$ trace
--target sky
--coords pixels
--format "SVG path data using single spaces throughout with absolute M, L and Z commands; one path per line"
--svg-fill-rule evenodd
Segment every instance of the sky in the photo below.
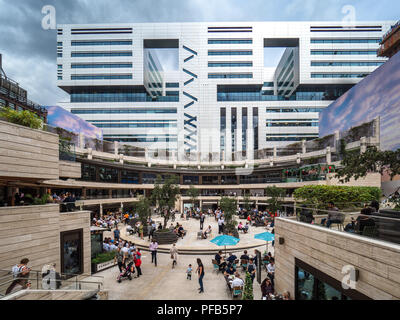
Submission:
M 43 18 L 42 9 L 44 5 L 53 5 L 56 10 L 56 24 L 81 23 L 120 23 L 161 22 L 246 21 L 341 21 L 345 15 L 342 11 L 343 6 L 350 5 L 355 7 L 356 21 L 379 20 L 398 20 L 400 16 L 400 1 L 389 0 L 284 0 L 132 0 L 0 0 L 0 51 L 3 55 L 3 68 L 9 77 L 15 80 L 28 91 L 28 98 L 42 105 L 54 105 L 58 102 L 68 100 L 68 95 L 56 86 L 56 30 L 43 30 L 41 24 Z M 273 55 L 271 61 L 275 60 Z

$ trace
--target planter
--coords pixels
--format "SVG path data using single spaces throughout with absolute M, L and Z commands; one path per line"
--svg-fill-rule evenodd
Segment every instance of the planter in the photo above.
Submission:
M 239 239 L 240 238 L 239 235 L 238 230 L 236 229 L 232 231 L 224 231 L 224 235 L 230 235 L 234 237 Z
M 176 234 L 172 231 L 165 232 L 155 231 L 153 235 L 153 237 L 157 242 L 159 245 L 166 244 L 171 244 L 176 243 L 178 238 L 177 238 Z
M 94 273 L 110 268 L 115 266 L 116 264 L 117 266 L 117 262 L 114 262 L 114 258 L 113 260 L 108 261 L 96 264 L 95 263 L 91 263 L 91 269 L 92 273 Z

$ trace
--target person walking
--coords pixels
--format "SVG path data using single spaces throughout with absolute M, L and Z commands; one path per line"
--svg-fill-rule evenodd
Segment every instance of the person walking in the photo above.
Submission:
M 154 261 L 156 267 L 157 265 L 157 254 L 158 244 L 154 238 L 153 238 L 151 243 L 150 244 L 149 248 L 151 252 L 152 258 L 152 262 L 151 260 L 152 264 Z
M 142 275 L 141 268 L 141 262 L 142 264 L 141 257 L 141 253 L 139 248 L 138 248 L 134 256 L 134 262 L 137 272 L 137 278 L 141 276 L 139 275 Z
M 178 255 L 178 249 L 176 248 L 176 244 L 174 243 L 171 248 L 170 251 L 171 259 L 173 260 L 172 267 L 173 269 L 177 263 Z
M 143 240 L 143 230 L 144 228 L 143 223 L 140 223 L 139 228 L 139 233 L 142 240 Z
M 15 265 L 12 269 L 13 279 L 14 279 L 10 285 L 7 289 L 5 293 L 7 295 L 11 293 L 15 287 L 15 286 L 20 285 L 23 289 L 27 289 L 30 285 L 30 284 L 26 278 L 29 278 L 29 274 L 31 270 L 27 265 L 29 262 L 29 258 L 25 258 L 21 260 L 19 264 Z
M 218 234 L 224 233 L 223 232 L 224 224 L 224 220 L 223 216 L 220 216 L 219 220 L 218 218 L 218 226 L 219 230 Z
M 200 258 L 197 258 L 197 262 L 198 266 L 196 272 L 197 273 L 199 278 L 198 279 L 200 287 L 199 289 L 199 293 L 204 293 L 203 280 L 205 272 L 204 271 L 204 267 Z
M 120 236 L 120 229 L 119 231 L 118 226 L 116 226 L 116 229 L 114 231 L 114 238 L 115 242 L 119 242 Z
M 125 258 L 126 256 L 124 252 L 121 247 L 118 247 L 117 252 L 115 256 L 114 261 L 116 261 L 117 262 L 120 273 L 122 272 L 122 268 L 125 267 Z
M 205 219 L 205 214 L 203 213 L 200 214 L 200 220 L 199 218 L 200 222 L 200 230 L 203 230 L 203 227 Z

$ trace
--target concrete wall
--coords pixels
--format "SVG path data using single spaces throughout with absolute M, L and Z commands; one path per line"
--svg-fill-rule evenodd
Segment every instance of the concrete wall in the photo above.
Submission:
M 59 161 L 59 177 L 62 178 L 71 178 L 80 179 L 81 177 L 81 163 L 77 162 L 65 161 Z
M 23 258 L 27 257 L 30 261 L 29 266 L 34 270 L 40 270 L 46 264 L 55 262 L 57 265 L 57 271 L 60 271 L 61 264 L 60 237 L 60 232 L 69 230 L 73 230 L 83 228 L 84 248 L 84 273 L 90 273 L 90 256 L 91 252 L 90 239 L 90 211 L 81 211 L 66 213 L 59 213 L 59 204 L 48 204 L 50 205 L 13 207 L 4 207 L 0 208 L 0 241 L 2 244 L 0 247 L 0 269 L 9 269 Z
M 39 130 L 35 130 L 22 126 L 3 121 L 0 121 L 0 177 L 16 177 L 36 179 L 58 179 L 59 175 L 59 140 L 58 135 Z
M 76 211 L 74 212 L 60 213 L 60 223 L 59 221 L 60 228 L 60 232 L 79 229 L 83 228 L 83 273 L 87 274 L 91 274 L 91 246 L 90 223 L 90 211 Z
M 380 173 L 368 173 L 366 177 L 355 180 L 354 178 L 350 179 L 350 181 L 346 183 L 340 183 L 338 178 L 333 177 L 336 174 L 328 174 L 326 179 L 327 183 L 325 184 L 329 185 L 348 186 L 360 186 L 381 187 L 381 177 Z
M 275 248 L 276 266 L 275 283 L 277 292 L 289 291 L 294 298 L 295 292 L 295 257 L 319 270 L 340 281 L 344 278 L 341 273 L 342 267 L 346 265 L 354 265 L 361 273 L 355 289 L 373 299 L 400 299 L 400 246 L 386 242 L 371 239 L 298 222 L 292 219 L 277 218 L 275 229 L 276 239 Z M 278 239 L 284 237 L 284 244 L 280 245 Z

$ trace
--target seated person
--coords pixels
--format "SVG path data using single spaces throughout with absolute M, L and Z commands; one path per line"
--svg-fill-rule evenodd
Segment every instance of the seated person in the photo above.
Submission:
M 356 224 L 355 226 L 355 224 L 356 222 L 352 216 L 351 221 L 351 222 L 346 225 L 344 229 L 344 231 L 348 232 L 352 232 L 353 234 L 355 231 Z
M 231 285 L 232 290 L 235 287 L 242 287 L 244 286 L 244 282 L 241 278 L 239 273 L 237 271 L 235 274 L 235 278 L 232 280 Z
M 232 265 L 228 266 L 230 267 L 227 267 L 224 273 L 225 276 L 227 277 L 235 274 L 235 271 Z
M 328 214 L 327 218 L 323 218 L 321 221 L 321 224 L 324 225 L 326 224 L 326 227 L 329 228 L 332 223 L 339 223 L 341 220 L 341 216 L 342 216 L 337 207 L 336 208 L 333 202 L 329 202 L 328 205 Z
M 243 225 L 241 221 L 238 226 L 238 231 L 241 231 L 243 229 Z
M 248 261 L 250 259 L 247 253 L 248 253 L 247 250 L 244 250 L 244 254 L 240 256 L 240 259 L 243 260 L 247 260 Z
M 232 253 L 229 253 L 229 258 L 228 256 L 227 261 L 229 264 L 233 264 L 237 258 L 237 256 Z
M 243 232 L 246 233 L 248 232 L 249 228 L 249 224 L 247 221 L 246 224 L 243 228 Z
M 177 231 L 178 236 L 183 238 L 186 233 L 186 231 L 184 230 L 182 225 L 180 225 Z
M 215 259 L 218 265 L 219 265 L 219 269 L 220 271 L 224 270 L 226 266 L 226 262 L 224 260 L 222 256 L 222 251 L 220 251 L 215 255 Z
M 212 230 L 211 226 L 209 225 L 208 227 L 202 234 L 203 239 L 207 239 L 207 235 L 210 234 L 211 234 Z
M 368 216 L 372 214 L 372 209 L 368 207 L 367 208 L 363 208 L 361 211 L 361 213 L 357 218 L 355 224 L 355 229 L 358 233 L 362 234 L 365 227 L 368 226 L 375 226 L 375 222 L 372 218 L 368 217 Z

